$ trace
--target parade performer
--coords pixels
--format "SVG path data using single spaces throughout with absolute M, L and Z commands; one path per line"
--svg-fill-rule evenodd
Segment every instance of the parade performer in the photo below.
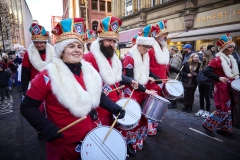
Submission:
M 29 51 L 24 54 L 24 57 L 22 61 L 22 71 L 21 76 L 22 88 L 22 92 L 24 96 L 29 86 L 29 83 L 39 72 L 44 70 L 46 65 L 51 62 L 55 55 L 54 49 L 52 45 L 48 43 L 48 39 L 49 35 L 48 31 L 46 31 L 44 27 L 38 24 L 34 23 L 33 23 L 30 28 L 29 30 L 32 35 L 32 39 L 33 43 L 29 46 L 28 50 Z
M 121 90 L 113 90 L 120 86 L 120 84 L 132 84 L 137 86 L 137 82 L 132 79 L 122 75 L 122 65 L 115 51 L 115 46 L 119 38 L 118 33 L 122 24 L 121 20 L 115 17 L 109 16 L 105 18 L 100 22 L 100 28 L 98 32 L 98 37 L 91 45 L 90 52 L 84 55 L 84 59 L 92 64 L 94 68 L 98 71 L 102 79 L 103 83 L 102 89 L 106 93 L 109 98 L 115 102 L 119 100 L 122 96 Z M 103 125 L 111 125 L 113 121 L 113 117 L 111 113 L 101 108 L 98 108 L 99 117 Z
M 78 160 L 80 155 L 75 149 L 78 145 L 91 130 L 101 123 L 98 119 L 96 109 L 100 105 L 112 113 L 116 115 L 120 113 L 120 119 L 124 117 L 125 112 L 122 108 L 112 101 L 103 93 L 101 88 L 102 84 L 101 78 L 96 70 L 88 63 L 82 60 L 84 49 L 84 43 L 82 39 L 84 34 L 84 18 L 71 18 L 60 21 L 52 31 L 52 33 L 56 35 L 56 43 L 54 47 L 57 56 L 51 63 L 46 66 L 46 69 L 41 72 L 32 80 L 30 89 L 26 93 L 26 95 L 21 105 L 21 112 L 31 125 L 41 132 L 43 137 L 47 141 L 46 145 L 47 159 L 52 160 L 67 160 L 71 159 Z M 59 134 L 57 133 L 59 129 L 64 127 L 86 115 L 86 119 Z M 46 102 L 47 119 L 38 109 L 39 105 L 41 104 L 44 99 Z
M 85 52 L 84 53 L 86 54 L 90 52 L 91 43 L 97 39 L 97 35 L 95 31 L 91 30 L 86 30 L 86 32 L 84 36 L 85 46 L 84 45 L 85 49 Z
M 134 78 L 134 80 L 138 81 L 139 85 L 138 89 L 134 91 L 134 92 L 131 98 L 135 100 L 141 105 L 146 95 L 146 94 L 151 95 L 156 95 L 156 91 L 146 89 L 145 86 L 148 82 L 149 80 L 153 82 L 154 82 L 154 76 L 150 71 L 149 57 L 147 52 L 151 48 L 155 41 L 153 37 L 154 36 L 152 33 L 156 32 L 156 27 L 151 25 L 148 25 L 142 29 L 143 30 L 139 32 L 139 35 L 136 40 L 136 44 L 130 49 L 123 62 L 124 70 L 124 75 Z M 130 130 L 121 132 L 124 136 L 125 137 L 129 137 L 127 140 L 128 147 L 134 149 L 132 150 L 136 153 L 137 150 L 141 150 L 143 147 L 143 142 L 147 135 L 147 133 L 148 125 L 147 120 L 144 115 L 142 115 L 137 127 L 134 128 Z M 128 85 L 127 84 L 124 90 L 124 96 L 128 98 L 133 91 L 132 87 Z
M 238 68 L 237 63 L 233 56 L 231 55 L 234 49 L 235 44 L 232 40 L 230 33 L 228 33 L 218 38 L 217 44 L 219 47 L 219 51 L 214 59 L 212 59 L 207 67 L 204 72 L 204 75 L 215 82 L 214 87 L 214 99 L 216 110 L 207 117 L 204 121 L 202 125 L 205 130 L 207 134 L 214 137 L 215 135 L 213 131 L 214 127 L 217 129 L 217 133 L 232 137 L 234 132 L 232 125 L 231 109 L 235 103 L 234 102 L 230 91 L 231 87 L 231 82 L 235 79 L 239 79 L 239 72 Z

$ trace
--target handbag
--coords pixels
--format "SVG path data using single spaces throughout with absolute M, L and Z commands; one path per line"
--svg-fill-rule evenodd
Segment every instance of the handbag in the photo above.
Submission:
M 199 71 L 197 76 L 196 79 L 197 83 L 201 85 L 211 85 L 211 80 L 208 78 L 203 74 L 204 70 L 204 69 L 200 71 Z

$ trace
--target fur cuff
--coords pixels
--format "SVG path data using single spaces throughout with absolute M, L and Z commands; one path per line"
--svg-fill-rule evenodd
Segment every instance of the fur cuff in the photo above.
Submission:
M 150 45 L 150 46 L 154 45 L 155 39 L 152 37 L 144 37 L 138 36 L 137 39 L 136 44 L 145 45 Z
M 61 57 L 62 54 L 65 47 L 71 43 L 78 42 L 76 43 L 81 43 L 83 45 L 79 40 L 75 39 L 66 39 L 68 40 L 64 40 L 59 42 L 54 45 L 55 52 L 57 57 Z M 84 46 L 83 46 L 83 50 L 84 50 Z

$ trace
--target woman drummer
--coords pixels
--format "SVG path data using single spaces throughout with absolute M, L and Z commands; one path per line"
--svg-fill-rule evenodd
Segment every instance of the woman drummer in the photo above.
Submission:
M 215 82 L 214 87 L 214 99 L 216 110 L 207 117 L 204 121 L 202 125 L 205 130 L 207 134 L 214 137 L 215 135 L 213 131 L 214 127 L 217 129 L 217 133 L 232 137 L 234 132 L 232 126 L 231 108 L 235 104 L 233 100 L 237 100 L 237 98 L 233 98 L 230 92 L 231 86 L 230 87 L 231 82 L 235 79 L 239 79 L 239 72 L 237 63 L 233 56 L 231 55 L 234 49 L 235 44 L 232 40 L 230 33 L 227 33 L 220 38 L 217 42 L 220 50 L 216 55 L 216 56 L 209 64 L 203 73 L 207 77 Z
M 136 44 L 131 48 L 126 56 L 123 61 L 124 75 L 125 75 L 132 78 L 137 81 L 138 81 L 139 85 L 138 89 L 134 90 L 134 93 L 132 88 L 130 85 L 126 85 L 125 89 L 124 90 L 124 96 L 129 97 L 133 91 L 133 93 L 131 98 L 135 100 L 140 104 L 142 103 L 146 95 L 146 94 L 151 95 L 156 95 L 156 91 L 146 89 L 145 86 L 148 82 L 149 80 L 153 82 L 155 80 L 151 77 L 158 78 L 152 74 L 150 74 L 149 61 L 149 57 L 147 53 L 154 43 L 154 39 L 152 33 L 156 32 L 156 27 L 151 25 L 147 25 L 147 26 L 143 28 L 143 30 L 139 32 L 139 36 L 137 37 Z M 137 127 L 129 131 L 122 131 L 123 136 L 129 135 L 132 137 L 128 137 L 127 141 L 128 147 L 133 149 L 135 153 L 137 149 L 138 150 L 141 150 L 143 146 L 143 140 L 146 138 L 147 134 L 148 126 L 147 119 L 143 116 L 142 116 L 139 122 Z
M 44 139 L 47 141 L 46 145 L 47 159 L 53 159 L 58 160 L 67 159 L 80 159 L 80 154 L 75 149 L 79 142 L 82 141 L 89 131 L 96 127 L 99 122 L 95 109 L 100 105 L 105 109 L 114 114 L 118 114 L 120 111 L 120 118 L 124 117 L 125 113 L 119 106 L 106 97 L 101 88 L 102 84 L 101 78 L 93 67 L 82 59 L 84 48 L 84 44 L 82 38 L 84 34 L 84 18 L 71 18 L 60 21 L 52 31 L 57 37 L 56 39 L 55 50 L 57 57 L 31 82 L 31 87 L 27 92 L 25 97 L 21 105 L 21 112 L 31 125 L 39 131 Z M 87 116 L 83 121 L 64 131 L 60 134 L 57 133 L 59 129 L 64 127 L 84 116 Z M 46 103 L 46 109 L 47 119 L 38 109 L 38 108 L 44 99 Z

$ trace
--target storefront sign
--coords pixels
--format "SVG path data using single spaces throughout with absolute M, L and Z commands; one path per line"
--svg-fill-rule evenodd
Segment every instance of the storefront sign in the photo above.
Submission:
M 209 26 L 221 24 L 226 24 L 234 22 L 240 22 L 240 4 L 235 4 L 237 5 L 232 5 L 230 6 L 217 9 L 211 10 L 206 12 L 198 13 L 195 18 L 195 21 L 194 28 L 197 28 L 206 26 L 206 24 Z

